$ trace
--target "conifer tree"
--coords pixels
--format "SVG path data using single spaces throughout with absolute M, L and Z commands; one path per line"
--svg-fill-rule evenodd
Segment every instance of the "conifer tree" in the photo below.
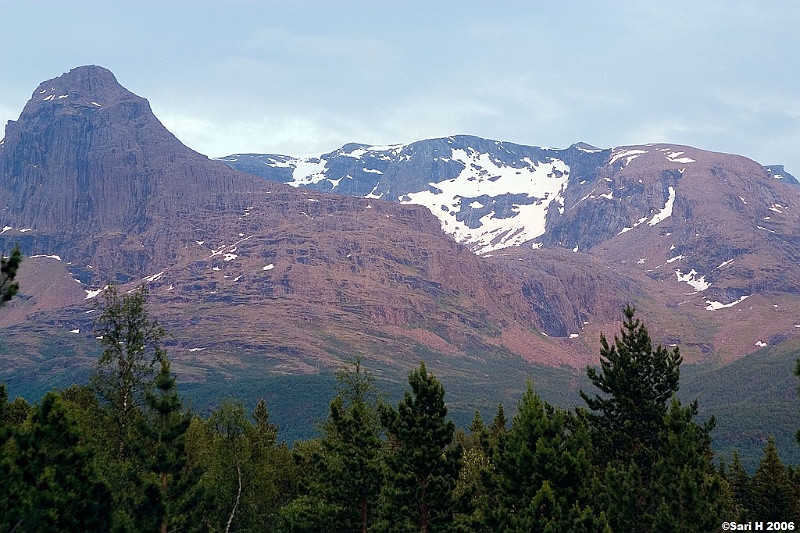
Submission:
M 197 475 L 193 468 L 187 469 L 187 458 L 185 450 L 185 434 L 191 421 L 191 415 L 182 411 L 182 403 L 177 393 L 175 379 L 171 373 L 169 361 L 164 356 L 161 360 L 161 368 L 155 379 L 154 389 L 146 391 L 147 416 L 140 424 L 142 462 L 147 470 L 154 477 L 155 484 L 161 489 L 156 493 L 159 498 L 158 502 L 153 502 L 152 509 L 158 509 L 160 530 L 165 533 L 171 524 L 174 528 L 183 519 L 181 505 L 194 497 Z
M 738 453 L 733 451 L 732 461 L 726 476 L 729 484 L 734 502 L 735 519 L 741 521 L 747 520 L 753 518 L 751 511 L 750 513 L 751 501 L 751 479 L 748 473 L 743 467 Z
M 499 528 L 516 531 L 557 531 L 572 530 L 576 520 L 583 523 L 584 531 L 604 531 L 607 527 L 605 517 L 592 511 L 586 504 L 586 486 L 591 466 L 589 459 L 590 443 L 588 433 L 577 416 L 547 404 L 535 393 L 530 381 L 497 462 L 499 498 Z
M 602 440 L 602 450 L 608 459 L 632 460 L 641 471 L 648 471 L 652 465 L 668 403 L 679 387 L 679 368 L 682 361 L 678 348 L 668 351 L 659 345 L 654 349 L 647 329 L 638 319 L 634 319 L 635 310 L 629 304 L 624 310 L 624 319 L 620 337 L 615 336 L 613 344 L 609 344 L 605 336 L 601 334 L 600 371 L 592 367 L 586 368 L 590 381 L 604 394 L 591 397 L 581 390 L 580 394 L 591 411 L 590 419 L 597 432 L 596 437 Z
M 611 346 L 601 335 L 601 366 L 599 372 L 591 367 L 586 370 L 589 378 L 602 394 L 592 397 L 580 391 L 591 412 L 584 413 L 592 431 L 594 472 L 594 499 L 597 507 L 605 509 L 612 529 L 644 532 L 662 530 L 665 526 L 691 531 L 715 527 L 730 504 L 719 474 L 714 467 L 709 434 L 715 421 L 701 425 L 694 421 L 698 410 L 696 402 L 684 408 L 674 396 L 679 387 L 679 368 L 682 361 L 678 348 L 668 351 L 660 346 L 653 348 L 647 329 L 634 315 L 634 309 L 626 305 L 621 333 Z
M 381 408 L 381 420 L 388 434 L 387 477 L 384 493 L 385 503 L 382 528 L 391 531 L 414 531 L 431 532 L 447 530 L 451 525 L 454 507 L 453 494 L 457 479 L 461 450 L 453 445 L 455 427 L 452 421 L 447 420 L 447 409 L 444 402 L 444 387 L 420 362 L 419 368 L 410 373 L 408 380 L 412 392 L 406 391 L 396 410 L 385 406 Z
M 85 446 L 77 425 L 59 395 L 49 391 L 34 409 L 29 424 L 15 432 L 10 469 L 6 472 L 9 491 L 0 522 L 0 529 L 7 531 L 44 532 L 67 531 L 96 531 L 108 529 L 111 524 L 110 493 L 96 473 L 92 451 Z
M 713 531 L 732 506 L 728 493 L 725 489 L 723 479 L 714 466 L 709 434 L 715 423 L 713 418 L 702 426 L 694 421 L 698 411 L 697 401 L 683 407 L 677 398 L 673 397 L 661 434 L 662 443 L 653 470 L 652 488 L 657 505 L 656 512 L 656 530 L 671 529 L 682 531 Z
M 349 369 L 337 371 L 336 376 L 339 386 L 339 392 L 330 405 L 329 417 L 323 428 L 325 436 L 321 441 L 325 458 L 321 473 L 328 497 L 335 508 L 340 510 L 337 526 L 342 530 L 356 530 L 366 532 L 375 519 L 375 508 L 382 485 L 383 471 L 383 444 L 378 413 L 379 399 L 372 375 L 362 367 L 361 358 L 355 358 Z
M 778 454 L 774 439 L 770 436 L 764 450 L 763 456 L 751 481 L 750 493 L 751 511 L 753 517 L 767 521 L 797 520 L 799 518 L 796 513 L 792 487 L 784 466 Z

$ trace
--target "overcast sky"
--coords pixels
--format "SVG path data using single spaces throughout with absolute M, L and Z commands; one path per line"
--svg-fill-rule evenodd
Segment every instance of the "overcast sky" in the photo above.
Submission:
M 122 85 L 148 100 L 159 119 L 189 147 L 212 157 L 244 152 L 318 155 L 350 142 L 389 144 L 462 133 L 538 146 L 565 147 L 580 140 L 603 148 L 631 144 L 665 142 L 745 155 L 763 164 L 782 164 L 800 179 L 800 2 L 794 1 L 511 1 L 282 1 L 79 1 L 57 2 L 0 0 L 0 121 L 15 120 L 39 83 L 83 64 L 97 64 L 112 70 Z

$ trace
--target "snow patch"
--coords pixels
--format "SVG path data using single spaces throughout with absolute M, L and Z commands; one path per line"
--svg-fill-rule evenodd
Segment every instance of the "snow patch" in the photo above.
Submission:
M 625 165 L 629 164 L 632 160 L 641 155 L 649 153 L 645 150 L 635 150 L 616 149 L 612 152 L 612 156 L 608 164 L 611 165 L 618 160 L 622 158 L 626 158 Z
M 672 215 L 675 198 L 675 191 L 674 187 L 670 186 L 669 189 L 669 196 L 665 204 L 664 208 L 654 215 L 648 223 L 649 226 L 654 226 L 670 217 Z
M 680 269 L 675 271 L 678 281 L 684 282 L 690 285 L 696 292 L 700 292 L 704 291 L 710 287 L 710 283 L 705 281 L 705 276 L 697 277 L 698 273 L 693 269 L 688 273 L 683 275 Z
M 546 162 L 524 161 L 524 167 L 504 165 L 489 154 L 470 149 L 451 149 L 451 160 L 463 163 L 463 168 L 457 176 L 434 184 L 435 190 L 412 192 L 400 199 L 400 203 L 412 203 L 426 206 L 440 221 L 441 227 L 457 241 L 470 245 L 479 255 L 505 247 L 518 245 L 544 234 L 547 211 L 553 206 L 563 213 L 564 205 L 564 195 L 568 184 L 569 166 L 562 161 L 556 159 Z M 462 203 L 462 199 L 484 196 L 494 197 L 508 194 L 525 195 L 531 203 L 512 204 L 507 215 L 500 219 L 492 210 L 481 217 L 477 227 L 471 228 L 464 222 L 456 220 L 458 211 L 468 206 L 476 208 L 474 201 Z M 441 208 L 442 204 L 455 207 L 444 212 Z
M 164 273 L 164 271 L 163 271 L 156 274 L 142 278 L 146 281 L 151 283 L 156 281 L 162 277 Z
M 100 289 L 87 289 L 84 291 L 88 294 L 87 295 L 84 299 L 86 300 L 94 298 L 104 291 L 104 290 L 108 288 L 108 285 L 107 285 Z
M 671 162 L 684 163 L 691 163 L 696 161 L 688 157 L 679 157 L 685 152 L 680 151 L 676 152 L 672 152 L 665 157 Z
M 262 270 L 267 271 L 271 270 L 274 268 L 274 264 L 269 264 L 265 266 L 264 266 Z
M 706 300 L 707 305 L 704 309 L 713 311 L 725 308 L 729 308 L 734 306 L 741 302 L 750 297 L 750 295 L 745 295 L 735 301 L 728 304 L 724 304 L 720 302 L 716 301 Z
M 38 254 L 40 255 L 35 255 L 28 257 L 31 258 L 35 258 L 42 257 L 47 258 L 54 259 L 58 261 L 62 261 L 61 257 L 58 255 L 48 255 Z

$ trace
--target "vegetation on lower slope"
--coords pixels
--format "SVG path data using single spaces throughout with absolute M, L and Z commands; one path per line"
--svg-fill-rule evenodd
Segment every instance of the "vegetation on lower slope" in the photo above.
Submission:
M 0 531 L 108 530 L 287 531 L 533 531 L 703 531 L 715 529 L 724 520 L 800 520 L 800 471 L 783 466 L 774 439 L 766 438 L 755 473 L 749 474 L 736 453 L 719 465 L 710 444 L 715 418 L 701 415 L 716 409 L 677 399 L 682 361 L 678 351 L 653 347 L 645 327 L 628 307 L 620 334 L 611 343 L 602 338 L 601 365 L 580 379 L 565 369 L 551 369 L 532 378 L 508 360 L 465 358 L 456 373 L 445 362 L 421 363 L 409 373 L 407 385 L 391 380 L 387 370 L 358 358 L 335 373 L 231 380 L 211 394 L 196 384 L 182 390 L 193 395 L 192 411 L 183 406 L 163 343 L 164 331 L 146 316 L 144 289 L 123 296 L 109 290 L 99 323 L 103 350 L 89 382 L 46 393 L 33 407 L 23 399 L 9 400 L 5 384 L 0 389 Z M 795 389 L 790 367 L 783 375 L 773 372 L 792 352 L 758 354 L 759 373 L 752 386 Z M 685 380 L 695 385 L 711 378 L 730 389 L 744 366 L 724 372 L 694 369 Z M 275 421 L 277 411 L 297 427 L 315 428 L 314 435 L 288 435 Z M 780 415 L 765 422 L 798 425 Z M 261 395 L 262 400 L 247 406 L 242 399 Z M 715 400 L 733 402 L 739 390 Z M 795 408 L 793 389 L 785 404 Z M 499 399 L 510 398 L 508 413 Z M 540 390 L 556 400 L 544 400 Z

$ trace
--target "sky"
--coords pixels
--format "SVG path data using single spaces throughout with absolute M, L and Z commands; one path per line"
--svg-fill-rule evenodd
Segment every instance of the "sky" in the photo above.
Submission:
M 141 0 L 137 2 L 0 0 L 0 124 L 16 119 L 37 85 L 80 65 L 95 64 L 109 68 L 124 87 L 148 99 L 157 117 L 186 145 L 211 157 L 247 152 L 310 156 L 329 152 L 349 142 L 393 144 L 460 133 L 530 145 L 563 148 L 580 141 L 602 148 L 660 142 L 744 155 L 763 164 L 784 164 L 788 172 L 800 177 L 800 1 L 768 1 L 520 1 L 351 1 Z

